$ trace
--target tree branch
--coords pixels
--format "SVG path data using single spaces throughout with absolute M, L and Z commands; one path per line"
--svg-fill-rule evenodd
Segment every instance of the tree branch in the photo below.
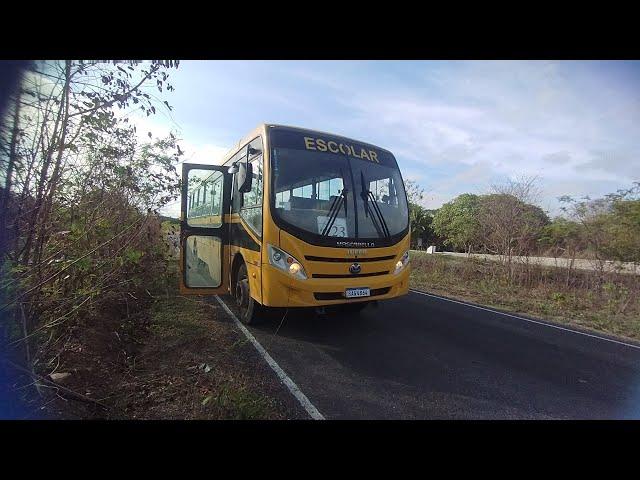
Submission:
M 144 76 L 140 82 L 125 93 L 117 96 L 121 98 L 114 98 L 114 99 L 92 108 L 69 115 L 70 118 L 79 115 L 84 115 L 103 108 L 107 108 L 111 106 L 119 100 L 120 100 L 124 97 L 125 98 L 138 89 L 146 80 L 150 79 L 152 74 L 156 72 L 160 67 L 160 65 L 154 65 L 148 73 Z

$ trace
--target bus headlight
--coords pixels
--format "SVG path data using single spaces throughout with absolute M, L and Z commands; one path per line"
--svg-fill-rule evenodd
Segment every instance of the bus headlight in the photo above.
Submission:
M 297 275 L 300 271 L 301 267 L 298 263 L 295 262 L 289 265 L 289 272 L 293 275 Z
M 406 251 L 402 256 L 398 262 L 396 264 L 394 274 L 397 274 L 401 272 L 406 266 L 409 262 L 409 251 Z
M 302 265 L 292 256 L 280 249 L 269 244 L 267 244 L 267 252 L 269 259 L 269 263 L 275 267 L 299 279 L 307 279 L 305 271 Z

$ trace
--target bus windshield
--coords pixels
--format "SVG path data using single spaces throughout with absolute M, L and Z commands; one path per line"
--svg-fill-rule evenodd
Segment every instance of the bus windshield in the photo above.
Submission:
M 340 237 L 348 239 L 373 239 L 388 238 L 403 232 L 408 226 L 407 202 L 402 180 L 397 165 L 382 164 L 350 156 L 325 152 L 276 147 L 272 149 L 271 161 L 273 181 L 272 195 L 275 208 L 274 215 L 283 222 L 313 235 L 323 237 Z

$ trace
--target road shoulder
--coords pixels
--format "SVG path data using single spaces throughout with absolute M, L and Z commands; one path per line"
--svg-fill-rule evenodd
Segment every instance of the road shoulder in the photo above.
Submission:
M 146 323 L 138 321 L 135 329 L 119 320 L 80 330 L 66 350 L 57 371 L 70 374 L 57 379 L 64 388 L 83 395 L 88 400 L 79 401 L 54 388 L 46 408 L 50 417 L 70 419 L 202 419 L 206 420 L 239 419 L 275 420 L 282 419 L 308 419 L 306 414 L 219 305 L 211 304 L 206 297 L 187 297 L 176 295 L 155 297 Z

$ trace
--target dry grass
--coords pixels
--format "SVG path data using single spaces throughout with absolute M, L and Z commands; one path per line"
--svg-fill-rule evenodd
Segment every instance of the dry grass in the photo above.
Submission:
M 151 311 L 151 335 L 135 359 L 129 373 L 132 378 L 131 386 L 126 393 L 120 392 L 116 407 L 125 418 L 177 419 L 287 419 L 287 411 L 269 389 L 272 375 L 266 372 L 252 348 L 228 320 L 221 309 L 202 300 L 182 297 L 157 300 Z
M 173 261 L 166 292 L 156 296 L 146 314 L 146 322 L 136 321 L 134 328 L 113 317 L 92 326 L 83 326 L 67 344 L 58 371 L 72 372 L 64 386 L 101 402 L 109 408 L 105 409 L 93 405 L 62 398 L 48 405 L 48 412 L 55 418 L 162 419 L 196 419 L 219 420 L 306 418 L 299 407 L 218 304 L 213 304 L 200 297 L 185 297 L 178 295 Z
M 510 281 L 507 267 L 494 261 L 424 254 L 413 254 L 410 287 L 441 295 L 482 304 L 513 312 L 536 316 L 560 323 L 569 324 L 636 340 L 640 339 L 640 299 L 637 293 L 640 279 L 636 276 L 612 273 L 601 275 L 596 272 L 571 272 L 569 276 L 564 269 L 534 265 L 514 265 Z

